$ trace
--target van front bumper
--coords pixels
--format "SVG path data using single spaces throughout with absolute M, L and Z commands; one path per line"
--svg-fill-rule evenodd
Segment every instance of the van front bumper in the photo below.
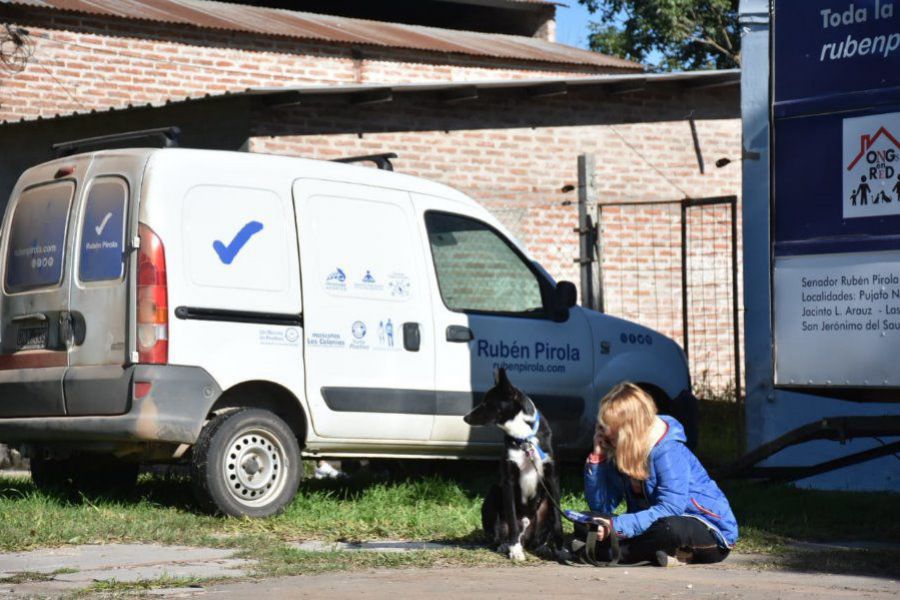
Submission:
M 193 444 L 197 439 L 211 407 L 222 392 L 215 380 L 202 368 L 161 365 L 134 365 L 124 368 L 115 368 L 116 376 L 110 376 L 109 369 L 92 367 L 70 367 L 66 377 L 68 382 L 75 381 L 82 392 L 89 390 L 90 394 L 76 394 L 82 397 L 90 397 L 98 407 L 105 404 L 104 398 L 122 407 L 121 414 L 83 414 L 92 410 L 90 405 L 69 406 L 65 416 L 28 415 L 28 406 L 18 406 L 11 417 L 0 417 L 0 442 L 30 443 L 67 442 L 165 442 Z M 28 395 L 17 393 L 29 385 L 42 384 L 42 369 L 15 371 L 12 377 L 0 372 L 0 402 L 12 407 L 27 399 Z M 142 397 L 135 397 L 135 383 L 140 383 Z

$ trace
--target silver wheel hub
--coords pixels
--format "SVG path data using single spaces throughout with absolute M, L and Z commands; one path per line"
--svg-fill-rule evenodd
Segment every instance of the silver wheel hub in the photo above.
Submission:
M 279 495 L 284 487 L 287 477 L 290 459 L 276 436 L 267 430 L 259 428 L 247 428 L 234 435 L 228 443 L 222 466 L 223 475 L 229 491 L 234 499 L 243 505 L 251 507 L 266 505 Z

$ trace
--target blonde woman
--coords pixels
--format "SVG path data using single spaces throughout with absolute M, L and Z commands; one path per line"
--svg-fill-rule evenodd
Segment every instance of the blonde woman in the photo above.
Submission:
M 713 563 L 725 560 L 738 537 L 737 524 L 726 497 L 686 445 L 684 431 L 680 423 L 672 417 L 658 415 L 652 397 L 632 383 L 623 383 L 616 386 L 601 400 L 593 451 L 588 457 L 585 469 L 585 495 L 592 512 L 611 514 L 624 498 L 627 504 L 627 513 L 608 519 L 599 518 L 598 541 L 607 541 L 599 547 L 598 555 L 608 552 L 610 531 L 615 530 L 619 538 L 620 562 L 627 564 L 645 561 L 663 566 L 684 562 Z

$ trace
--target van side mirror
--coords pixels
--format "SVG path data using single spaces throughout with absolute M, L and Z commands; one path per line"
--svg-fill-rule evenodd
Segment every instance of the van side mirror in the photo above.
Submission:
M 553 292 L 553 319 L 559 322 L 563 322 L 567 320 L 569 316 L 569 309 L 577 304 L 577 290 L 574 284 L 568 281 L 559 281 Z

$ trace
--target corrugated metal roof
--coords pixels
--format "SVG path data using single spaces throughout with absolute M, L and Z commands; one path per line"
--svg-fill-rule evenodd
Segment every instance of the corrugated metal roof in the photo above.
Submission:
M 462 31 L 333 16 L 202 0 L 4 0 L 10 4 L 130 19 L 189 25 L 205 28 L 253 33 L 332 42 L 402 48 L 520 60 L 583 65 L 630 70 L 642 70 L 643 66 L 630 61 L 530 37 Z
M 663 84 L 681 84 L 695 89 L 738 86 L 740 82 L 740 70 L 731 70 L 683 72 L 679 73 L 604 75 L 576 78 L 548 78 L 400 84 L 360 84 L 314 85 L 248 88 L 242 91 L 175 100 L 113 108 L 103 111 L 94 110 L 58 115 L 48 118 L 38 117 L 13 121 L 1 121 L 0 125 L 42 120 L 47 121 L 89 114 L 99 114 L 121 112 L 136 108 L 151 108 L 183 102 L 193 102 L 215 98 L 251 96 L 272 97 L 285 96 L 288 102 L 297 102 L 304 96 L 341 95 L 349 96 L 376 92 L 383 101 L 390 100 L 394 95 L 463 92 L 468 92 L 467 97 L 474 100 L 480 90 L 533 90 L 536 95 L 564 95 L 569 88 L 588 87 L 606 87 L 615 93 L 635 93 Z
M 533 5 L 537 8 L 544 6 L 557 6 L 568 7 L 565 3 L 548 0 L 441 0 L 447 2 L 454 2 L 464 4 L 471 4 L 491 6 L 518 5 Z

